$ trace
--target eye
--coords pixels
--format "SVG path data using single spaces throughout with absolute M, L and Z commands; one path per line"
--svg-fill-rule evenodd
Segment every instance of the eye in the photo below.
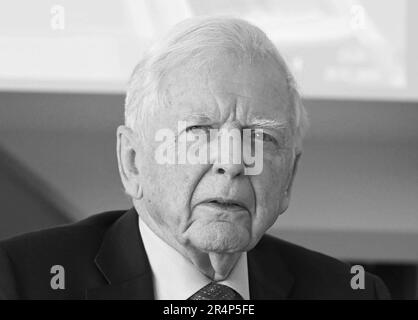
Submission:
M 259 130 L 255 130 L 254 132 L 253 130 L 253 136 L 255 140 L 263 141 L 264 142 L 277 144 L 277 140 L 271 135 L 263 131 Z
M 195 125 L 186 128 L 186 132 L 191 132 L 195 134 L 203 134 L 201 133 L 209 134 L 209 131 L 211 127 L 207 125 Z

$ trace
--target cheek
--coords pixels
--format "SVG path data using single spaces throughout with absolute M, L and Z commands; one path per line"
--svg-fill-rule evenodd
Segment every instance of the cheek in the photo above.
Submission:
M 258 183 L 257 184 L 258 190 L 263 197 L 262 198 L 278 199 L 281 191 L 285 188 L 289 179 L 291 158 L 291 154 L 286 153 L 282 153 L 275 156 L 265 157 L 263 164 L 263 170 L 261 175 L 255 177 Z
M 253 223 L 253 230 L 257 238 L 257 233 L 262 234 L 274 223 L 278 216 L 281 200 L 289 179 L 290 165 L 291 156 L 283 155 L 264 159 L 264 164 L 262 173 L 260 175 L 251 177 L 257 204 L 256 211 Z
M 174 165 L 161 165 L 156 163 L 153 158 L 148 158 L 149 162 L 145 165 L 146 171 L 144 177 L 144 199 L 147 203 L 147 207 L 151 207 L 152 214 L 158 219 L 160 224 L 164 224 L 171 229 L 183 229 L 186 225 L 190 215 L 190 199 L 200 174 L 198 166 Z
M 280 174 L 274 170 L 268 170 L 264 169 L 262 175 L 254 177 L 253 182 L 257 205 L 257 217 L 260 219 L 266 218 L 266 215 L 269 215 L 275 212 L 279 208 L 280 198 L 280 194 L 282 189 L 283 181 Z M 258 215 L 259 210 L 262 214 Z
M 263 174 L 263 180 L 267 186 L 267 188 L 272 188 L 276 191 L 280 191 L 287 187 L 288 182 L 291 175 L 292 165 L 292 151 L 288 149 L 284 149 L 284 150 L 272 155 L 265 157 L 264 161 Z

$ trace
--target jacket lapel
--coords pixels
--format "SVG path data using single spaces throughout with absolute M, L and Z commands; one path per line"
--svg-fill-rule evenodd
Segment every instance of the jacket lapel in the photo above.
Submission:
M 105 235 L 100 248 L 95 258 L 95 264 L 107 281 L 106 285 L 99 287 L 86 289 L 85 295 L 86 299 L 154 299 L 152 279 L 152 274 L 139 231 L 138 226 L 138 215 L 134 208 L 132 208 L 121 216 L 111 227 Z
M 99 287 L 87 288 L 85 292 L 86 299 L 136 299 L 153 300 L 154 296 L 151 270 L 138 228 L 138 215 L 133 207 L 121 216 L 106 233 L 95 259 L 95 264 L 106 280 L 107 284 Z M 250 293 L 251 299 L 286 299 L 289 295 L 294 282 L 293 277 L 287 268 L 275 246 L 269 246 L 268 236 L 264 236 L 256 247 L 247 253 L 248 263 Z
M 266 299 L 287 299 L 294 282 L 294 278 L 288 269 L 276 247 L 268 245 L 268 240 L 269 236 L 264 236 L 254 249 L 250 250 L 247 254 L 248 260 L 249 281 L 250 293 L 250 298 L 255 300 Z

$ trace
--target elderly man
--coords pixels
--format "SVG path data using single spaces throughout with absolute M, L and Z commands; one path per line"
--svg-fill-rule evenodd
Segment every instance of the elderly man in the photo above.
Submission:
M 110 212 L 97 215 L 75 224 L 21 236 L 0 243 L 0 295 L 6 298 L 77 299 L 260 299 L 371 299 L 388 297 L 386 288 L 379 278 L 366 273 L 364 288 L 351 288 L 352 276 L 349 266 L 334 259 L 264 234 L 288 207 L 292 184 L 302 149 L 302 140 L 307 124 L 307 117 L 289 70 L 273 44 L 260 29 L 242 20 L 216 17 L 191 19 L 179 24 L 164 38 L 154 44 L 145 54 L 132 74 L 126 98 L 125 124 L 117 129 L 117 155 L 121 179 L 127 194 L 132 198 L 133 208 L 126 212 Z M 238 147 L 218 143 L 238 136 Z M 192 148 L 196 157 L 189 157 Z

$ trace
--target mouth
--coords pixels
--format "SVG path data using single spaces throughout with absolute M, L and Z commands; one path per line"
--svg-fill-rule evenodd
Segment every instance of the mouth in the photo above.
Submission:
M 201 203 L 202 204 L 216 208 L 224 210 L 239 211 L 245 210 L 248 211 L 247 207 L 244 203 L 240 201 L 227 199 L 217 198 L 212 198 L 214 199 L 209 199 Z

